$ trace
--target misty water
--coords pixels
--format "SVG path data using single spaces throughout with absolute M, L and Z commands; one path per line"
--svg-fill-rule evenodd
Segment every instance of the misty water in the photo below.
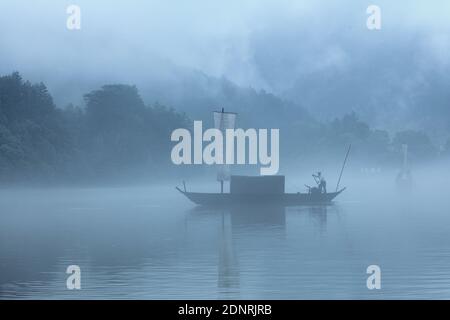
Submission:
M 343 183 L 349 188 L 329 207 L 310 206 L 286 208 L 262 208 L 208 209 L 196 207 L 174 189 L 175 182 L 156 186 L 84 188 L 2 189 L 0 195 L 0 298 L 81 299 L 89 298 L 186 299 L 267 299 L 328 298 L 332 299 L 427 298 L 450 298 L 450 200 L 445 190 L 447 178 L 437 175 L 430 178 L 428 169 L 415 173 L 415 185 L 411 193 L 402 193 L 395 189 L 395 172 L 361 172 L 345 178 Z M 368 290 L 366 268 L 374 264 L 380 266 L 382 274 L 382 290 Z M 81 269 L 81 290 L 67 290 L 66 285 L 68 265 L 79 265 Z M 306 176 L 287 176 L 287 191 L 297 192 Z M 194 180 L 188 182 L 188 189 L 218 189 L 217 185 Z

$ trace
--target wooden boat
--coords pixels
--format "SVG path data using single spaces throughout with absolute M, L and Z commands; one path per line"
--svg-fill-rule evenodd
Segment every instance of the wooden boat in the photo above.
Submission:
M 339 185 L 347 158 L 351 148 L 349 147 L 344 161 L 335 192 L 326 193 L 326 185 L 322 188 L 319 180 L 315 180 L 319 187 L 308 187 L 309 193 L 285 193 L 285 176 L 231 176 L 227 165 L 220 165 L 217 179 L 220 183 L 221 189 L 221 193 L 210 193 L 188 192 L 184 183 L 184 191 L 177 187 L 175 188 L 194 203 L 201 206 L 232 206 L 255 205 L 295 206 L 316 204 L 323 205 L 330 204 L 345 188 L 339 189 Z M 221 130 L 229 128 L 233 128 L 237 113 L 224 112 L 223 108 L 222 111 L 214 112 L 214 117 L 215 127 Z M 224 181 L 230 181 L 230 193 L 224 193 Z
M 295 206 L 308 205 L 323 204 L 321 205 L 331 204 L 333 199 L 334 199 L 347 188 L 343 188 L 336 192 L 326 193 L 294 193 L 272 194 L 244 194 L 222 193 L 210 193 L 188 192 L 176 187 L 176 189 L 197 205 L 204 206 L 225 206 L 256 205 L 262 205 L 266 204 L 284 206 Z

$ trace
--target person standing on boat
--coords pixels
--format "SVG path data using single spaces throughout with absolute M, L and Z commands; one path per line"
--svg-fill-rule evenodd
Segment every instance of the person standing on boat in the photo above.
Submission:
M 321 173 L 322 172 L 318 172 L 316 176 L 316 174 L 313 174 L 313 176 L 318 186 L 320 192 L 323 193 L 327 193 L 326 186 L 326 181 L 324 177 Z

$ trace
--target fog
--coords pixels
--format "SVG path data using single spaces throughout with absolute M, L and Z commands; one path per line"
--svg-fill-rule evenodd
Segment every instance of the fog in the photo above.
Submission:
M 225 77 L 240 86 L 266 90 L 293 101 L 314 112 L 315 116 L 325 120 L 355 110 L 374 126 L 398 130 L 398 120 L 407 129 L 418 128 L 430 130 L 440 138 L 450 124 L 438 116 L 443 112 L 448 116 L 446 103 L 439 97 L 448 95 L 445 85 L 448 81 L 450 48 L 448 12 L 450 5 L 445 1 L 437 1 L 431 6 L 419 1 L 397 2 L 377 1 L 382 11 L 382 29 L 378 32 L 370 32 L 366 27 L 366 1 L 232 1 L 222 2 L 200 1 L 132 1 L 111 3 L 107 1 L 77 1 L 82 10 L 82 29 L 75 32 L 68 31 L 65 26 L 68 1 L 39 1 L 31 5 L 27 1 L 1 2 L 0 7 L 1 58 L 0 71 L 3 75 L 18 70 L 28 79 L 35 82 L 42 81 L 47 84 L 59 107 L 70 103 L 83 104 L 81 95 L 106 83 L 121 83 L 136 84 L 149 102 L 159 101 L 185 111 L 184 100 L 193 86 L 199 95 L 209 94 L 201 79 L 191 73 L 196 71 L 213 78 Z M 184 89 L 186 81 L 198 83 L 198 88 L 191 83 L 189 89 Z
M 88 1 L 0 1 L 0 271 L 0 299 L 61 298 L 73 299 L 108 298 L 168 299 L 173 298 L 268 299 L 325 298 L 329 299 L 450 298 L 448 287 L 450 249 L 447 185 L 450 178 L 450 26 L 448 1 L 376 1 L 381 10 L 382 30 L 367 30 L 367 1 L 273 1 L 265 0 L 233 1 Z M 279 175 L 285 176 L 285 194 L 275 198 L 265 195 L 249 206 L 246 196 L 232 206 L 199 205 L 196 201 L 234 201 L 227 180 L 222 195 L 216 165 L 175 165 L 171 158 L 171 133 L 179 128 L 193 132 L 193 122 L 203 120 L 205 130 L 214 126 L 212 111 L 237 112 L 236 128 L 279 129 Z M 79 265 L 83 271 L 83 291 L 65 290 L 67 265 Z M 366 290 L 367 266 L 376 264 L 383 269 L 383 291 Z M 66 29 L 67 9 L 72 3 L 81 7 L 81 30 Z M 231 165 L 231 175 L 259 176 L 261 165 Z M 319 171 L 326 182 L 324 190 L 322 180 L 313 178 Z
M 410 195 L 395 190 L 394 172 L 360 173 L 350 170 L 354 174 L 346 174 L 342 182 L 348 189 L 332 207 L 308 206 L 288 208 L 263 207 L 224 209 L 203 209 L 194 206 L 169 184 L 160 184 L 156 187 L 126 187 L 10 190 L 3 190 L 0 196 L 1 220 L 0 232 L 2 260 L 0 267 L 0 297 L 8 299 L 48 298 L 79 299 L 101 298 L 114 299 L 183 299 L 187 297 L 201 299 L 273 299 L 322 298 L 333 299 L 442 298 L 448 296 L 448 214 L 449 200 L 436 190 L 445 189 L 448 175 L 440 175 L 439 180 L 427 170 L 415 173 L 416 186 Z M 370 291 L 365 288 L 367 265 L 380 265 L 383 273 L 383 290 Z M 66 267 L 73 264 L 80 265 L 82 272 L 82 290 L 76 291 L 65 290 Z M 299 180 L 307 183 L 308 173 L 301 172 L 288 176 L 287 189 L 292 192 L 301 189 Z M 219 187 L 203 178 L 189 181 L 187 188 L 214 190 Z M 330 183 L 335 182 L 333 174 L 327 171 Z

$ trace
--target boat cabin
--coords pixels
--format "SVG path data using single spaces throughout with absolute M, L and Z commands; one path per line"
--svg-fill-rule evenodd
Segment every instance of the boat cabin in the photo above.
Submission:
M 244 176 L 232 175 L 230 181 L 230 193 L 233 194 L 285 194 L 285 176 L 280 175 L 270 176 Z

